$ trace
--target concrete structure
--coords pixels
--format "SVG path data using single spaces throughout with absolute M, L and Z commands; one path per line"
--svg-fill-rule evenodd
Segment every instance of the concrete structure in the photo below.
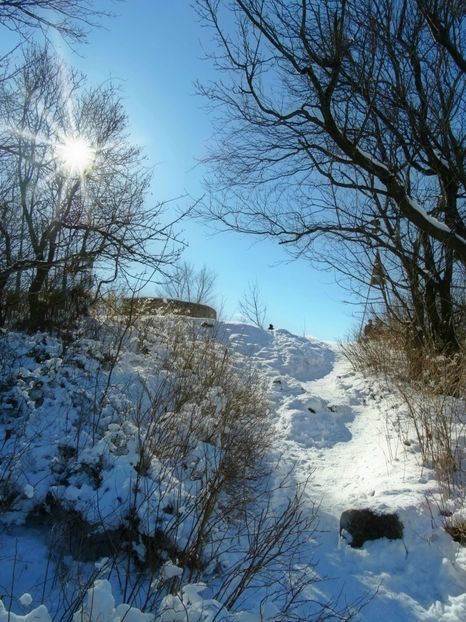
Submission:
M 138 297 L 124 300 L 124 306 L 132 304 L 136 305 L 137 312 L 152 315 L 178 315 L 196 318 L 206 318 L 216 320 L 217 316 L 216 310 L 207 305 L 185 301 L 166 298 L 144 297 Z

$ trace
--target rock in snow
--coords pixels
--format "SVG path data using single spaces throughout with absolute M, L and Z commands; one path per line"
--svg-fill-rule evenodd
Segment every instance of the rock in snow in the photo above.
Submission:
M 353 548 L 360 548 L 367 540 L 375 540 L 380 538 L 399 539 L 403 538 L 403 525 L 396 513 L 380 514 L 366 508 L 367 509 L 353 509 L 344 511 L 340 518 L 340 535 L 344 537 Z M 348 534 L 349 538 L 345 535 Z

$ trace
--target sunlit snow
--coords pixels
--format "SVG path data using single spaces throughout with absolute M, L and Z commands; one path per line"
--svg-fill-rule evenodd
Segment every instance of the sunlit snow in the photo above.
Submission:
M 336 345 L 294 335 L 283 329 L 265 330 L 239 323 L 219 323 L 218 333 L 225 346 L 233 350 L 242 366 L 254 366 L 265 384 L 271 406 L 270 424 L 277 431 L 274 452 L 282 457 L 278 467 L 283 473 L 292 472 L 294 485 L 309 480 L 306 497 L 310 514 L 319 505 L 319 525 L 302 552 L 302 565 L 314 561 L 320 581 L 306 589 L 302 605 L 305 612 L 307 602 L 337 599 L 361 608 L 354 618 L 362 622 L 464 621 L 466 617 L 466 550 L 451 540 L 442 527 L 442 517 L 435 502 L 438 489 L 432 473 L 421 465 L 415 442 L 402 443 L 395 428 L 404 415 L 402 405 L 375 380 L 370 381 L 352 371 Z M 119 524 L 127 500 L 134 492 L 134 470 L 138 447 L 129 424 L 116 424 L 111 409 L 127 409 L 143 379 L 146 387 L 157 387 L 157 362 L 164 353 L 155 342 L 149 354 L 139 353 L 131 340 L 125 345 L 110 382 L 104 364 L 104 343 L 85 337 L 66 352 L 58 340 L 51 336 L 10 333 L 2 335 L 2 383 L 11 393 L 0 420 L 1 464 L 16 451 L 10 475 L 16 477 L 18 494 L 11 511 L 2 513 L 0 580 L 1 591 L 0 622 L 44 622 L 62 617 L 63 586 L 55 580 L 46 533 L 32 521 L 25 524 L 26 514 L 51 491 L 92 522 L 105 516 L 110 526 Z M 110 577 L 107 559 L 88 562 L 96 581 L 82 591 L 88 593 L 73 619 L 177 622 L 181 620 L 256 622 L 273 618 L 273 602 L 267 603 L 267 591 L 263 586 L 241 603 L 241 611 L 227 613 L 209 591 L 209 577 L 203 584 L 185 584 L 177 595 L 166 595 L 158 612 L 143 611 L 134 604 L 125 604 L 122 585 Z M 67 481 L 58 483 L 64 448 L 75 446 L 75 410 L 89 408 L 90 397 L 108 384 L 109 389 L 99 423 L 102 435 L 96 443 L 83 435 L 80 449 L 88 465 L 101 464 L 103 479 L 94 486 L 78 471 Z M 362 549 L 352 549 L 339 540 L 339 517 L 344 510 L 355 507 L 398 512 L 405 528 L 403 541 L 379 540 L 365 543 Z M 160 581 L 178 580 L 182 572 L 176 560 L 166 560 Z M 168 480 L 156 492 L 166 505 L 174 493 Z M 145 513 L 154 518 L 161 501 L 157 498 L 146 500 Z M 24 423 L 21 439 L 14 440 L 10 429 Z M 150 488 L 152 480 L 147 475 L 138 484 Z M 262 602 L 267 615 L 261 618 L 256 606 Z M 181 481 L 177 495 L 190 494 Z M 70 569 L 70 557 L 59 562 Z

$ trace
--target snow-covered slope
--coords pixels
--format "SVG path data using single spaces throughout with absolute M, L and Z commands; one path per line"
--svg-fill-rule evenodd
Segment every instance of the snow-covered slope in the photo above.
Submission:
M 297 465 L 297 470 L 303 480 L 309 477 L 308 496 L 311 503 L 320 503 L 317 571 L 329 581 L 318 586 L 327 595 L 344 594 L 347 600 L 368 599 L 356 619 L 371 622 L 379 619 L 392 622 L 417 620 L 440 621 L 466 621 L 466 550 L 451 540 L 442 528 L 442 517 L 435 501 L 437 485 L 432 473 L 422 467 L 414 438 L 409 445 L 401 442 L 396 429 L 403 412 L 402 407 L 374 380 L 370 381 L 353 372 L 337 346 L 295 336 L 284 330 L 271 331 L 265 336 L 253 327 L 229 325 L 230 342 L 254 360 L 271 383 L 270 394 L 274 402 L 281 448 L 286 460 Z M 338 537 L 340 515 L 347 508 L 367 508 L 398 513 L 404 525 L 404 542 L 383 540 L 367 542 L 360 551 L 341 544 Z
M 466 621 L 466 552 L 442 530 L 442 518 L 435 501 L 437 490 L 433 474 L 421 466 L 415 443 L 403 444 L 395 431 L 403 412 L 400 404 L 376 383 L 352 372 L 336 346 L 294 335 L 283 329 L 267 331 L 240 323 L 225 323 L 218 326 L 218 339 L 235 353 L 237 367 L 255 367 L 266 387 L 271 408 L 270 425 L 275 431 L 273 454 L 277 457 L 277 482 L 291 474 L 295 486 L 306 482 L 305 498 L 310 516 L 318 505 L 319 526 L 302 545 L 301 565 L 309 564 L 323 581 L 310 583 L 303 592 L 304 601 L 337 602 L 336 610 L 347 604 L 360 622 Z M 91 520 L 97 511 L 119 521 L 118 509 L 131 490 L 131 474 L 137 454 L 137 436 L 130 424 L 115 423 L 115 413 L 128 412 L 141 385 L 155 387 L 161 378 L 156 369 L 162 359 L 163 343 L 154 348 L 150 336 L 142 349 L 129 339 L 125 343 L 109 381 L 103 349 L 95 340 L 85 338 L 67 349 L 56 339 L 42 335 L 3 335 L 2 358 L 3 411 L 0 416 L 0 472 L 3 482 L 13 479 L 16 498 L 7 509 L 7 499 L 3 499 L 0 559 L 0 596 L 6 608 L 0 610 L 0 621 L 7 620 L 9 609 L 23 615 L 44 601 L 57 619 L 69 603 L 61 602 L 67 590 L 59 587 L 55 569 L 53 581 L 45 579 L 52 563 L 42 523 L 24 522 L 29 510 L 51 491 Z M 398 512 L 404 526 L 404 541 L 367 541 L 361 549 L 354 549 L 339 540 L 339 517 L 346 508 L 368 508 Z M 60 480 L 71 437 L 76 438 L 77 411 L 86 409 L 92 392 L 105 395 L 105 403 L 97 422 L 99 441 L 91 442 L 87 428 L 80 437 L 86 473 L 76 470 Z M 186 588 L 186 599 L 178 613 L 166 613 L 156 620 L 222 620 L 257 621 L 257 615 L 219 613 L 221 606 L 210 599 L 207 587 L 205 601 L 199 596 L 200 588 Z M 160 508 L 160 498 L 169 499 L 175 489 L 172 480 L 157 489 L 158 500 L 144 508 L 147 514 Z M 105 600 L 111 597 L 110 584 L 99 582 L 92 593 Z M 92 482 L 92 466 L 101 467 L 105 489 Z M 178 495 L 193 495 L 195 489 L 179 482 Z M 252 597 L 252 601 L 266 600 L 266 589 Z M 103 579 L 98 560 L 93 578 Z M 117 620 L 114 602 L 112 612 L 102 619 Z M 91 503 L 94 491 L 99 490 L 99 504 Z M 61 560 L 64 569 L 74 563 L 67 558 Z M 142 621 L 135 609 L 128 617 Z M 35 618 L 46 620 L 43 609 Z M 244 608 L 252 604 L 246 598 Z

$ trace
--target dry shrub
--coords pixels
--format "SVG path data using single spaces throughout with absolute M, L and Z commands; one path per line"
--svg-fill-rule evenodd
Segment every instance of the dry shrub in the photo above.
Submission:
M 392 376 L 396 373 L 403 358 L 400 335 L 396 332 L 389 329 L 391 328 L 385 324 L 377 323 L 376 328 L 363 335 L 357 335 L 353 339 L 343 346 L 343 351 L 355 370 L 363 372 L 368 371 L 386 376 Z
M 466 347 L 454 354 L 440 351 L 431 343 L 421 343 L 408 324 L 389 319 L 383 321 L 377 318 L 372 322 L 369 330 L 365 329 L 364 334 L 358 335 L 350 342 L 343 346 L 343 351 L 355 369 L 363 372 L 367 371 L 383 375 L 387 380 L 408 382 L 426 390 L 430 394 L 439 394 L 455 396 L 461 396 L 466 382 Z
M 450 354 L 440 352 L 430 343 L 420 343 L 417 335 L 411 333 L 408 325 L 393 320 L 381 321 L 377 319 L 371 323 L 370 330 L 343 347 L 343 352 L 357 371 L 375 373 L 383 378 L 387 385 L 399 394 L 406 406 L 409 419 L 414 429 L 424 462 L 435 469 L 440 483 L 448 493 L 460 482 L 464 447 L 464 407 L 466 396 L 466 349 Z
M 137 422 L 141 430 L 139 470 L 143 473 L 155 458 L 160 462 L 171 464 L 175 470 L 182 469 L 191 471 L 191 476 L 198 484 L 198 493 L 193 500 L 192 514 L 195 518 L 191 536 L 185 548 L 184 556 L 192 566 L 204 565 L 201 559 L 204 545 L 211 542 L 216 521 L 234 521 L 252 498 L 252 484 L 266 472 L 263 460 L 271 441 L 271 433 L 267 418 L 268 408 L 263 387 L 252 369 L 238 371 L 232 354 L 210 330 L 206 331 L 197 323 L 186 319 L 160 318 L 154 322 L 159 331 L 159 349 L 162 342 L 166 353 L 160 363 L 162 370 L 168 371 L 167 381 L 160 385 L 156 394 L 150 394 L 150 407 Z
M 10 327 L 23 328 L 37 330 L 61 331 L 65 328 L 73 327 L 79 319 L 88 315 L 93 302 L 93 294 L 88 288 L 82 285 L 74 285 L 67 288 L 51 288 L 45 289 L 36 295 L 34 305 L 40 312 L 42 320 L 39 325 L 34 325 L 32 321 L 29 297 L 27 292 L 7 290 L 0 297 L 0 324 Z
M 28 305 L 26 293 L 9 290 L 5 290 L 0 295 L 0 325 L 10 326 L 25 320 L 28 314 Z
M 113 377 L 120 358 L 128 348 L 141 355 L 148 355 L 157 380 L 148 387 L 140 376 L 142 394 L 128 415 L 138 430 L 138 461 L 135 467 L 136 475 L 135 488 L 151 474 L 152 465 L 156 463 L 160 480 L 180 482 L 192 481 L 189 499 L 180 491 L 178 500 L 173 499 L 174 495 L 156 491 L 160 498 L 159 512 L 173 516 L 165 535 L 180 562 L 193 570 L 202 569 L 211 560 L 204 553 L 206 546 L 213 550 L 213 537 L 218 538 L 220 522 L 227 525 L 239 519 L 254 496 L 253 489 L 255 482 L 267 472 L 265 458 L 272 439 L 265 388 L 253 368 L 238 360 L 216 334 L 214 325 L 186 317 L 146 315 L 144 307 L 126 297 L 114 293 L 99 304 L 99 321 L 88 322 L 93 337 L 101 344 L 107 376 L 104 390 L 96 403 L 93 435 L 99 439 L 100 412 L 113 385 Z M 187 540 L 183 523 L 187 518 L 191 525 Z M 146 531 L 142 521 L 140 531 L 151 538 L 151 533 Z M 179 539 L 184 542 L 182 550 L 176 543 Z
M 466 547 L 466 520 L 449 519 L 447 518 L 444 523 L 444 527 L 447 532 L 451 536 L 453 540 Z

